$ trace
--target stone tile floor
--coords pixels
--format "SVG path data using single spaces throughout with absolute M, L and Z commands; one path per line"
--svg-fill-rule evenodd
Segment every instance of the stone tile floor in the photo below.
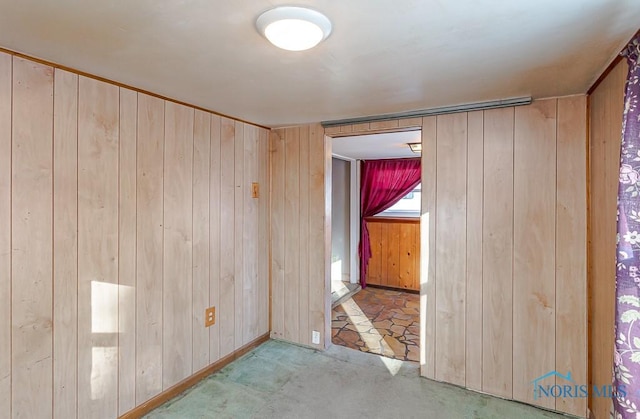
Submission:
M 398 291 L 367 287 L 339 305 L 332 310 L 332 342 L 337 345 L 401 360 L 419 362 L 419 295 Z

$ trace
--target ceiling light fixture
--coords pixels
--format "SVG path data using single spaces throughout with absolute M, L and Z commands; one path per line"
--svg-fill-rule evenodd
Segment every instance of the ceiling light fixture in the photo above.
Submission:
M 259 32 L 273 44 L 278 47 L 286 50 L 295 51 L 300 51 L 312 48 L 325 39 L 330 35 L 332 28 L 330 20 L 324 15 L 316 11 L 302 7 L 290 7 L 277 7 L 267 11 L 260 15 L 256 22 L 256 26 Z
M 412 152 L 417 153 L 421 153 L 422 149 L 422 144 L 419 142 L 415 143 L 408 143 L 408 145 Z

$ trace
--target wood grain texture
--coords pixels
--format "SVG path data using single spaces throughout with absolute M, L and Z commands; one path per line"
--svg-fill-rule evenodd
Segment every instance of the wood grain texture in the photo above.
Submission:
M 465 369 L 466 387 L 477 391 L 482 391 L 482 372 L 483 368 L 482 355 L 483 329 L 482 325 L 483 307 L 483 209 L 484 187 L 483 183 L 484 175 L 484 112 L 468 112 L 468 144 L 467 167 L 467 206 L 466 223 L 467 227 L 466 258 L 466 306 Z
M 368 263 L 366 279 L 367 284 L 380 285 L 386 285 L 386 276 L 383 275 L 382 266 L 383 252 L 382 248 L 383 244 L 382 227 L 387 225 L 380 222 L 368 222 L 367 226 L 369 233 L 371 252 L 371 258 Z
M 320 332 L 320 345 L 311 345 L 320 349 L 325 349 L 330 335 L 330 325 L 329 321 L 330 307 L 330 242 L 331 216 L 330 199 L 325 198 L 330 195 L 331 182 L 327 175 L 331 173 L 331 153 L 330 144 L 326 141 L 323 128 L 318 124 L 312 124 L 309 130 L 309 154 L 314 157 L 310 159 L 309 169 L 309 189 L 310 201 L 308 222 L 309 226 L 310 250 L 313 249 L 309 256 L 309 330 Z
M 258 131 L 256 127 L 245 125 L 244 130 L 243 165 L 244 169 L 242 175 L 243 215 L 242 247 L 243 245 L 243 268 L 244 274 L 242 290 L 243 310 L 242 335 L 242 345 L 247 344 L 258 336 L 258 243 L 258 198 L 252 197 L 252 184 L 258 181 L 258 162 L 257 158 L 258 146 Z
M 259 241 L 262 245 L 259 250 L 259 299 L 258 303 L 260 316 L 259 329 L 259 335 L 270 332 L 270 319 L 271 315 L 270 296 L 270 265 L 271 255 L 270 251 L 271 247 L 270 222 L 271 218 L 270 208 L 271 202 L 270 179 L 270 158 L 269 131 L 260 128 L 259 133 L 259 153 L 260 179 L 260 186 L 261 192 L 259 200 L 260 209 L 259 230 Z
M 309 143 L 309 136 L 310 126 L 300 127 L 299 165 L 300 169 L 299 174 L 299 220 L 299 270 L 300 283 L 299 287 L 298 306 L 299 310 L 298 317 L 300 332 L 300 343 L 307 345 L 311 345 L 311 331 L 309 327 L 309 290 L 310 286 L 309 279 L 309 254 L 311 246 L 309 234 L 310 230 L 308 221 L 310 208 L 310 195 L 309 182 L 310 174 L 308 169 L 311 157 Z
M 483 305 L 482 324 L 483 335 L 482 344 L 482 391 L 508 398 L 512 398 L 513 350 L 513 304 L 512 299 L 513 277 L 513 254 L 514 160 L 514 108 L 506 108 L 484 111 L 484 151 L 483 186 L 484 192 L 482 217 L 483 221 L 482 254 L 483 261 L 482 284 Z
M 221 242 L 221 237 L 220 233 L 221 229 L 221 205 L 220 201 L 221 195 L 221 117 L 214 115 L 211 116 L 210 139 L 210 181 L 209 185 L 210 195 L 210 211 L 209 215 L 210 219 L 210 249 L 209 304 L 219 310 L 220 306 Z M 220 359 L 220 323 L 218 320 L 214 325 L 209 327 L 209 362 L 213 362 Z
M 271 131 L 270 138 L 271 170 L 271 189 L 270 193 L 272 202 L 271 231 L 271 279 L 272 283 L 271 298 L 271 337 L 276 338 L 284 338 L 284 316 L 285 304 L 284 300 L 285 256 L 285 215 L 284 211 L 285 183 L 285 155 L 284 130 L 280 129 Z
M 419 290 L 419 262 L 420 240 L 420 226 L 419 219 L 389 219 L 381 217 L 373 217 L 367 222 L 371 244 L 372 253 L 367 272 L 367 284 L 387 286 L 402 289 Z
M 437 207 L 436 226 L 436 285 L 437 289 L 436 308 L 436 318 L 437 326 L 435 340 L 437 365 L 435 370 L 436 379 L 459 385 L 465 385 L 465 310 L 466 298 L 465 294 L 466 276 L 466 196 L 467 168 L 467 114 L 463 113 L 437 116 L 437 159 L 436 168 L 437 174 L 436 203 Z
M 386 259 L 386 275 L 387 285 L 393 287 L 400 287 L 400 228 L 391 228 L 391 225 L 387 224 L 386 237 L 382 238 L 383 242 L 383 259 Z
M 543 366 L 551 357 L 555 365 L 556 344 L 560 348 L 581 337 L 577 335 L 565 340 L 547 331 L 540 343 L 532 341 L 537 331 L 523 325 L 531 312 L 534 324 L 545 310 L 535 307 L 540 296 L 550 289 L 554 293 L 551 306 L 555 306 L 556 267 L 555 263 L 556 235 L 556 166 L 561 163 L 556 157 L 555 111 L 542 112 L 552 100 L 535 101 L 531 106 L 516 109 L 524 115 L 520 127 L 520 160 L 528 159 L 522 168 L 514 163 L 515 108 L 422 118 L 422 134 L 423 202 L 421 220 L 420 280 L 421 294 L 421 375 L 466 386 L 473 389 L 509 398 L 514 397 L 514 374 L 520 382 L 519 392 L 528 391 L 523 380 L 540 361 Z M 373 239 L 374 258 L 380 253 L 380 260 L 371 260 L 368 282 L 395 267 L 382 243 L 397 244 L 409 236 L 405 233 L 389 235 L 389 225 L 371 222 L 370 227 L 380 239 Z M 539 170 L 544 171 L 543 182 L 535 185 L 535 192 L 542 200 L 542 204 L 525 196 L 514 196 L 515 174 L 519 175 L 521 193 L 538 181 L 533 173 Z M 371 122 L 327 129 L 325 133 L 336 136 L 373 131 Z M 274 189 L 273 219 L 277 220 L 283 213 L 284 185 Z M 272 165 L 275 186 L 285 181 L 284 158 L 281 163 Z M 562 321 L 553 314 L 542 320 L 550 324 L 579 322 L 579 315 L 569 315 Z M 532 353 L 523 368 L 513 354 L 514 347 L 523 352 L 526 346 Z M 310 273 L 319 261 L 309 247 Z M 310 186 L 310 200 L 320 200 L 323 195 Z M 561 124 L 576 124 L 575 115 L 567 114 Z M 397 128 L 414 127 L 415 121 L 401 121 Z M 285 307 L 275 295 L 274 313 Z M 541 287 L 532 279 L 548 273 Z M 283 241 L 289 227 L 285 224 L 278 230 Z M 311 229 L 310 243 L 320 244 Z M 581 156 L 577 154 L 572 166 L 581 164 Z M 514 255 L 514 244 L 518 240 L 519 254 Z M 455 140 L 456 136 L 464 139 L 462 148 Z M 310 304 L 323 301 L 311 295 Z M 518 221 L 513 217 L 516 204 L 519 212 Z M 587 246 L 580 238 L 573 246 Z M 519 292 L 517 305 L 513 297 L 514 290 Z M 584 365 L 574 366 L 584 374 Z M 310 223 L 318 220 L 310 213 Z M 378 282 L 388 285 L 385 277 Z M 404 272 L 404 264 L 400 263 L 398 268 Z M 521 324 L 514 323 L 514 313 Z M 283 249 L 278 257 L 286 257 Z M 514 256 L 520 265 L 515 267 Z M 516 237 L 514 223 L 519 230 Z M 524 237 L 532 233 L 533 239 Z
M 164 121 L 164 101 L 139 93 L 138 98 L 137 151 L 137 226 L 136 253 L 137 257 L 136 302 L 136 404 L 140 404 L 162 391 L 162 358 L 163 238 L 163 197 Z
M 519 366 L 513 370 L 513 399 L 552 408 L 556 406 L 552 398 L 535 399 L 531 387 L 531 380 L 555 369 L 555 282 L 556 170 L 556 117 L 557 99 L 534 101 L 530 106 L 515 108 L 514 145 L 514 246 L 513 309 L 513 364 Z
M 48 418 L 52 416 L 53 365 L 52 304 L 53 291 L 52 280 L 52 206 L 53 68 L 19 58 L 13 58 L 12 143 L 12 177 L 11 210 L 12 217 L 11 272 L 12 278 L 11 321 L 12 329 L 11 344 L 12 368 L 11 372 L 12 416 L 23 418 Z
M 400 119 L 398 122 L 398 127 L 401 128 L 411 127 L 420 128 L 422 127 L 422 118 L 420 117 L 416 117 L 414 118 L 410 118 Z
M 556 371 L 578 371 L 571 376 L 578 383 L 587 383 L 587 308 L 585 302 L 587 298 L 586 255 L 587 223 L 586 169 L 587 134 L 586 95 L 558 99 L 557 158 L 556 243 L 556 333 L 557 339 L 555 351 Z M 557 398 L 555 409 L 579 416 L 586 416 L 587 400 L 582 398 Z
M 219 310 L 216 314 L 219 325 L 220 338 L 219 342 L 220 348 L 219 356 L 223 357 L 233 352 L 235 344 L 235 258 L 235 219 L 236 215 L 235 208 L 235 185 L 234 181 L 235 169 L 235 122 L 226 118 L 221 118 L 220 175 L 220 258 Z
M 615 232 L 617 228 L 610 220 L 606 223 L 607 218 L 604 210 L 607 193 L 607 177 L 605 159 L 606 155 L 605 140 L 606 136 L 605 103 L 607 99 L 607 86 L 613 76 L 609 75 L 589 97 L 589 202 L 588 293 L 588 321 L 589 325 L 588 342 L 588 372 L 590 385 L 601 382 L 604 376 L 612 380 L 612 368 L 605 369 L 605 364 L 610 365 L 613 358 L 614 336 L 609 325 L 604 324 L 607 320 L 613 324 L 614 320 L 615 288 L 611 279 L 615 274 L 615 254 L 606 260 L 598 256 L 607 251 L 606 245 L 615 246 Z M 611 404 L 592 398 L 588 400 L 588 407 L 595 418 L 607 417 Z M 608 196 L 617 200 L 617 190 L 610 176 L 608 185 L 612 187 Z M 614 269 L 608 272 L 610 278 L 605 277 L 607 264 Z M 604 339 L 610 346 L 600 343 Z M 596 293 L 605 296 L 596 298 Z
M 0 415 L 11 418 L 11 384 L 12 380 L 11 371 L 12 367 L 11 328 L 11 228 L 12 223 L 11 216 L 11 195 L 12 141 L 12 56 L 0 52 Z
M 193 199 L 192 194 L 194 109 L 185 106 L 167 102 L 165 106 L 164 174 L 163 209 L 164 222 L 163 259 L 163 391 L 192 374 L 192 314 L 193 310 L 192 245 L 192 224 L 193 214 L 192 209 Z
M 414 259 L 417 257 L 416 250 L 418 246 L 414 241 L 415 237 L 414 230 L 419 229 L 419 225 L 405 223 L 399 224 L 399 264 L 399 288 L 404 289 L 411 289 L 415 278 L 418 273 L 413 271 L 415 266 Z
M 53 336 L 53 371 L 54 387 L 53 416 L 57 418 L 72 418 L 77 416 L 77 380 L 78 340 L 77 320 L 78 314 L 78 237 L 77 233 L 78 227 L 78 171 L 77 153 L 78 149 L 78 75 L 56 69 L 54 79 L 54 94 L 53 183 L 53 287 L 54 291 Z
M 369 125 L 369 131 L 377 131 L 390 130 L 397 129 L 399 126 L 399 120 L 397 119 L 391 119 L 393 120 L 382 121 L 370 122 Z
M 192 333 L 193 339 L 191 372 L 195 373 L 210 364 L 210 331 L 205 326 L 205 310 L 209 305 L 211 291 L 210 286 L 210 208 L 210 183 L 211 145 L 211 114 L 196 109 L 194 116 L 193 139 L 193 163 L 192 194 L 193 198 L 192 219 L 193 252 L 192 271 L 193 278 L 192 301 Z
M 389 263 L 388 250 L 387 250 L 390 226 L 388 223 L 381 223 L 380 226 L 379 235 L 376 240 L 379 250 L 380 260 L 379 264 L 380 268 L 381 285 L 388 286 L 394 281 L 389 281 L 388 273 L 389 271 Z
M 118 374 L 118 199 L 119 117 L 119 87 L 80 76 L 78 92 L 78 352 L 78 417 L 108 418 L 117 416 Z
M 246 189 L 243 181 L 244 165 L 244 124 L 236 121 L 235 124 L 234 153 L 234 210 L 235 213 L 234 222 L 234 303 L 233 308 L 235 313 L 234 318 L 234 350 L 242 346 L 243 338 L 243 324 L 245 320 L 244 309 L 245 302 L 243 298 L 244 294 L 245 271 L 244 268 L 244 248 L 242 239 L 244 235 L 244 221 L 245 193 Z
M 136 286 L 136 244 L 137 204 L 136 172 L 137 156 L 137 92 L 120 87 L 119 132 L 119 201 L 118 292 L 118 409 L 120 415 L 136 407 L 135 397 L 136 379 L 136 302 L 135 298 Z
M 242 305 L 238 305 L 233 287 L 225 310 L 218 311 L 228 326 L 231 359 L 262 340 L 252 339 L 268 331 L 269 197 L 269 164 L 267 130 L 228 119 L 226 124 L 233 127 L 221 159 L 220 117 L 195 109 L 92 78 L 0 52 L 0 302 L 0 417 L 111 418 L 131 412 L 162 394 L 163 382 L 169 390 L 220 363 L 219 338 L 219 324 L 205 330 L 201 311 L 212 302 L 220 310 L 221 230 L 233 219 L 222 243 L 231 243 L 231 257 L 223 256 L 234 283 L 236 247 L 249 256 L 242 259 Z M 265 185 L 261 199 L 248 200 L 249 184 L 257 179 Z M 243 214 L 241 235 L 233 218 L 235 213 Z M 252 341 L 238 352 L 232 348 L 248 339 Z M 235 132 L 241 133 L 247 141 L 235 142 Z M 230 180 L 225 197 L 220 183 Z M 190 283 L 195 273 L 200 293 Z M 222 162 L 232 169 L 223 174 Z M 236 325 L 234 317 L 246 320 Z
M 619 173 L 621 130 L 624 99 L 624 88 L 628 66 L 623 59 L 609 74 L 595 90 L 589 99 L 590 105 L 589 123 L 590 127 L 589 188 L 590 209 L 589 226 L 589 282 L 588 286 L 589 302 L 589 385 L 599 385 L 610 383 L 612 379 L 611 363 L 613 358 L 614 338 L 615 294 L 615 257 L 617 192 Z M 589 407 L 596 418 L 605 418 L 609 416 L 610 400 L 603 398 L 590 398 Z
M 286 128 L 285 133 L 285 167 L 284 216 L 287 226 L 284 249 L 285 253 L 284 286 L 284 338 L 294 342 L 300 342 L 299 305 L 299 291 L 301 278 L 299 268 L 300 263 L 299 256 L 300 234 L 300 212 L 299 208 L 300 198 L 299 176 L 301 168 L 299 161 L 300 137 L 300 128 Z
M 436 352 L 435 347 L 436 325 L 436 260 L 435 256 L 436 222 L 437 142 L 437 122 L 436 117 L 425 117 L 422 121 L 422 145 L 423 151 L 421 157 L 422 175 L 421 173 L 422 197 L 420 231 L 420 329 L 421 375 L 431 379 L 435 379 Z

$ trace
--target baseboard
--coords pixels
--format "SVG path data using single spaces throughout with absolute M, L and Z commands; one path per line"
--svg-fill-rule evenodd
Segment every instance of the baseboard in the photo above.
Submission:
M 119 419 L 136 419 L 141 417 L 185 391 L 213 373 L 218 371 L 233 361 L 270 339 L 270 333 L 266 333 L 256 339 L 210 365 L 190 376 L 145 402 L 119 417 Z
M 402 288 L 397 287 L 393 287 L 375 284 L 367 284 L 367 286 L 373 288 L 377 288 L 392 291 L 397 291 L 404 292 L 412 294 L 420 294 L 420 291 L 418 290 Z

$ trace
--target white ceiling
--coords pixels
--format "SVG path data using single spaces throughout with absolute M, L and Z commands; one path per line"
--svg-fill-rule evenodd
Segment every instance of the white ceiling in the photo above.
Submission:
M 327 40 L 314 49 L 303 52 L 282 51 L 272 46 L 255 31 L 255 20 L 261 12 L 281 4 L 293 4 L 285 0 L 0 0 L 0 46 L 269 127 L 397 112 L 519 96 L 544 97 L 584 93 L 640 24 L 640 0 L 623 0 L 296 0 L 295 4 L 308 5 L 326 14 L 333 21 L 333 32 Z
M 332 138 L 332 152 L 334 156 L 352 159 L 368 160 L 390 158 L 401 158 L 418 157 L 421 155 L 412 152 L 407 144 L 412 143 L 421 142 L 421 130 L 403 132 L 376 134 Z

